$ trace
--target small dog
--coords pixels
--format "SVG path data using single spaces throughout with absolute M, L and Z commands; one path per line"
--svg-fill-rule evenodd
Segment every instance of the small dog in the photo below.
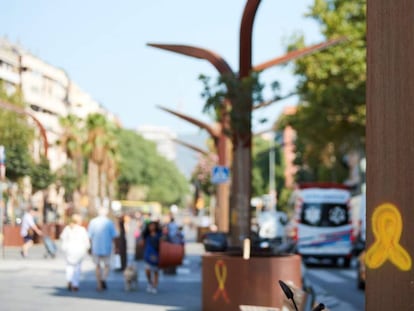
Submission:
M 138 274 L 136 268 L 132 266 L 127 266 L 124 271 L 123 273 L 124 277 L 124 285 L 125 291 L 127 291 L 136 290 L 138 286 Z

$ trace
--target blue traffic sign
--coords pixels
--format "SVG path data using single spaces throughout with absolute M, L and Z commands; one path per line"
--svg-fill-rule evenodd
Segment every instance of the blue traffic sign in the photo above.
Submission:
M 229 181 L 230 171 L 229 167 L 225 166 L 214 166 L 212 170 L 211 178 L 211 182 L 214 184 L 216 184 L 225 183 Z

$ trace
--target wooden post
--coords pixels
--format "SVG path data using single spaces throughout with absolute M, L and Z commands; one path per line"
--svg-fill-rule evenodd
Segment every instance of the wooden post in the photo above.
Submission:
M 414 191 L 414 60 L 414 0 L 391 1 L 387 0 L 368 0 L 367 29 L 367 227 L 367 264 L 366 311 L 393 310 L 414 310 L 414 274 L 411 262 L 414 255 Z

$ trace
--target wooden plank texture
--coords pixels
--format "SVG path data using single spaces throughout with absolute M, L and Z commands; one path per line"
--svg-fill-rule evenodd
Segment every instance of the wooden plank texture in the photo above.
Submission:
M 386 202 L 394 204 L 398 209 L 402 217 L 402 232 L 399 243 L 413 259 L 414 255 L 414 104 L 414 0 L 368 0 L 367 45 L 367 189 L 367 247 L 371 246 L 377 239 L 372 232 L 372 215 L 377 206 Z M 367 274 L 366 299 L 366 311 L 388 310 L 414 310 L 414 273 L 412 267 L 406 271 L 399 268 L 388 259 L 383 265 L 375 269 L 368 269 Z

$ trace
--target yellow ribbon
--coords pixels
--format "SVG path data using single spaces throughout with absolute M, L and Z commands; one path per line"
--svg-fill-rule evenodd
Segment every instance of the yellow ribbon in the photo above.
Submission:
M 401 215 L 398 209 L 395 205 L 388 203 L 384 203 L 377 207 L 374 212 L 372 218 L 372 225 L 375 242 L 368 250 L 365 257 L 365 261 L 368 267 L 372 269 L 376 269 L 383 265 L 387 259 L 389 260 L 400 269 L 404 271 L 410 271 L 412 264 L 411 256 L 408 253 L 399 243 L 402 231 L 402 220 Z
M 218 287 L 213 297 L 214 301 L 218 299 L 220 295 L 222 296 L 226 303 L 229 303 L 230 301 L 228 297 L 227 292 L 225 288 L 225 284 L 227 276 L 227 268 L 223 260 L 218 260 L 215 265 L 214 270 L 215 268 L 215 274 L 217 279 L 218 285 Z

